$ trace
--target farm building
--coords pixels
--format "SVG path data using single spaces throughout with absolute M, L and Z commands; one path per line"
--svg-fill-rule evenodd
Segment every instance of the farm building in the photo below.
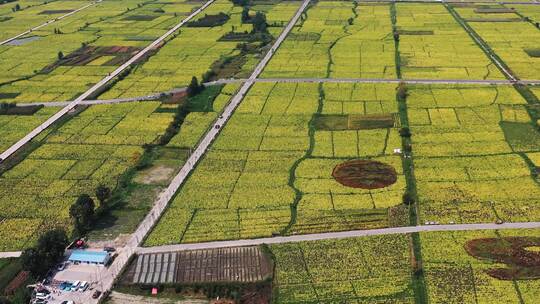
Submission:
M 71 262 L 83 263 L 101 265 L 105 265 L 109 262 L 111 257 L 108 252 L 102 251 L 75 250 L 71 254 L 68 260 Z

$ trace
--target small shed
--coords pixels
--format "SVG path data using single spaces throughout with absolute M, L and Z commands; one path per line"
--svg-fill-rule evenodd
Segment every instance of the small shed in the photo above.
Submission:
M 111 257 L 109 253 L 104 251 L 100 251 L 78 250 L 74 250 L 71 254 L 68 260 L 71 262 L 76 262 L 81 263 L 101 265 L 105 265 L 109 262 Z

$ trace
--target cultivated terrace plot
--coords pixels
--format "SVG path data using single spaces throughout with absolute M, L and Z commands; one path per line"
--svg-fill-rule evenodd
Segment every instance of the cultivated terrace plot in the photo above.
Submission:
M 137 256 L 126 272 L 123 280 L 124 284 L 130 284 L 153 286 L 157 284 L 171 285 L 193 285 L 205 283 L 249 283 L 260 282 L 272 277 L 272 261 L 260 247 L 237 247 L 235 248 L 223 248 L 175 252 L 145 254 Z
M 527 22 L 518 14 L 511 9 L 498 5 L 493 5 L 486 9 L 474 7 L 459 7 L 455 9 L 459 14 L 472 28 L 506 64 L 514 74 L 516 76 L 521 79 L 536 79 L 540 78 L 540 49 L 538 41 L 540 40 L 540 30 L 531 23 Z
M 35 113 L 15 114 L 10 114 L 8 115 L 0 110 L 0 150 L 4 151 L 23 137 L 29 132 L 42 123 L 59 110 L 59 108 L 51 107 L 46 108 L 36 109 Z M 17 108 L 17 110 L 22 109 L 27 109 L 25 108 Z M 30 107 L 26 108 L 30 110 Z
M 502 230 L 500 231 L 484 231 L 421 233 L 423 265 L 429 303 L 537 303 L 540 286 L 540 230 Z
M 262 77 L 311 77 L 322 78 L 326 77 L 345 78 L 395 78 L 394 45 L 390 15 L 390 6 L 385 4 L 377 5 L 357 5 L 352 2 L 334 1 L 318 1 L 310 7 L 276 53 L 275 57 L 265 69 Z
M 529 18 L 530 22 L 534 22 L 535 27 L 537 22 L 540 22 L 540 6 L 522 5 L 508 5 L 515 9 L 515 12 L 520 15 L 524 17 Z
M 272 83 L 258 83 L 251 90 L 214 145 L 179 192 L 155 229 L 146 241 L 147 245 L 260 237 L 279 233 L 314 232 L 383 227 L 400 224 L 408 220 L 402 208 L 391 208 L 400 205 L 405 186 L 400 157 L 393 155 L 394 149 L 402 146 L 397 130 L 399 119 L 393 114 L 397 112 L 394 85 L 331 85 Z M 360 166 L 345 164 L 349 159 L 362 159 L 368 161 Z M 341 182 L 339 176 L 358 180 L 355 184 Z M 335 171 L 339 164 L 346 166 L 343 171 Z
M 13 2 L 0 5 L 0 26 L 2 30 L 0 33 L 0 41 L 3 41 L 19 34 L 25 31 L 73 11 L 91 3 L 91 1 L 51 1 L 22 0 Z M 19 6 L 18 10 L 14 7 Z
M 412 287 L 411 261 L 409 248 L 410 236 L 406 235 L 395 235 L 349 239 L 272 245 L 271 250 L 275 258 L 275 275 L 274 286 L 276 290 L 274 303 L 415 303 Z
M 457 21 L 453 17 L 443 5 L 437 4 L 407 4 L 397 3 L 396 8 L 397 30 L 399 34 L 399 46 L 401 71 L 403 78 L 408 79 L 420 78 L 435 79 L 504 79 L 504 77 Z
M 180 0 L 172 2 L 144 2 L 140 0 L 123 0 L 121 1 L 104 1 L 81 12 L 29 34 L 30 38 L 20 42 L 0 46 L 0 64 L 3 68 L 0 73 L 0 102 L 39 102 L 72 100 L 111 72 L 183 19 L 195 9 L 201 6 L 204 2 L 185 2 Z M 5 93 L 14 95 L 15 97 L 1 98 Z M 148 53 L 152 56 L 160 47 Z
M 0 250 L 4 251 L 19 249 L 31 245 L 31 241 L 38 236 L 40 231 L 45 231 L 50 227 L 60 225 L 71 231 L 71 221 L 69 217 L 69 208 L 80 194 L 93 195 L 98 185 L 103 184 L 111 189 L 115 188 L 121 175 L 137 163 L 143 152 L 142 145 L 153 143 L 162 135 L 172 119 L 173 114 L 169 112 L 159 113 L 160 103 L 154 102 L 92 106 L 47 135 L 34 141 L 36 148 L 22 161 L 9 170 L 0 171 Z
M 212 123 L 217 119 L 221 112 L 228 103 L 237 90 L 239 85 L 235 84 L 229 84 L 223 87 L 214 86 L 207 88 L 198 100 L 206 98 L 210 98 L 206 94 L 214 93 L 217 95 L 211 103 L 207 103 L 205 99 L 201 101 L 202 106 L 198 108 L 194 106 L 190 108 L 190 112 L 186 117 L 183 122 L 179 133 L 172 138 L 167 145 L 167 147 L 184 149 L 186 150 L 195 149 L 200 140 L 208 129 L 212 127 Z
M 161 92 L 188 85 L 194 75 L 199 78 L 210 69 L 214 70 L 213 79 L 239 77 L 246 77 L 259 60 L 259 51 L 249 51 L 256 48 L 261 41 L 261 33 L 252 33 L 253 25 L 246 21 L 242 21 L 242 6 L 236 6 L 229 0 L 218 0 L 206 9 L 189 24 L 181 30 L 179 35 L 170 41 L 154 56 L 107 92 L 101 98 L 110 98 L 140 96 L 153 92 Z M 284 25 L 289 20 L 300 5 L 299 1 L 258 1 L 250 8 L 250 16 L 258 12 L 265 12 L 267 16 L 267 22 L 270 26 L 268 31 L 275 36 L 279 35 Z M 212 22 L 200 22 L 206 20 L 211 16 L 220 16 L 221 13 L 225 16 L 223 24 Z
M 414 161 L 420 208 L 421 221 L 431 221 L 463 223 L 506 221 L 531 221 L 540 219 L 539 199 L 540 195 L 540 186 L 531 174 L 534 167 L 528 155 L 533 155 L 540 150 L 540 136 L 531 121 L 524 99 L 512 87 L 504 86 L 477 87 L 471 86 L 414 86 L 409 92 L 407 103 L 415 157 Z

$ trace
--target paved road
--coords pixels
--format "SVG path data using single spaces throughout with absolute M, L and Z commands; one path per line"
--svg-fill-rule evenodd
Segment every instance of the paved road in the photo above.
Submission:
M 471 80 L 449 79 L 379 79 L 357 78 L 263 78 L 255 80 L 258 82 L 310 82 L 317 83 L 322 82 L 345 83 L 398 83 L 402 82 L 412 84 L 458 84 L 481 85 L 513 85 L 517 81 L 505 80 Z M 530 85 L 540 84 L 540 80 L 521 80 L 516 83 Z M 230 82 L 239 81 L 245 81 L 243 80 L 229 80 Z
M 529 1 L 515 2 L 497 1 L 481 0 L 477 1 L 473 0 L 468 1 L 456 0 L 399 0 L 357 0 L 354 2 L 361 3 L 451 3 L 463 3 L 486 4 L 511 4 L 532 5 L 536 5 L 540 4 L 540 2 L 536 0 Z
M 102 2 L 102 0 L 98 0 L 94 2 L 93 2 L 78 9 L 63 15 L 54 19 L 52 19 L 42 24 L 32 28 L 15 36 L 0 42 L 0 45 L 3 45 L 21 37 L 32 32 L 32 31 L 37 30 L 50 24 L 68 17 L 76 13 L 94 5 L 98 3 Z
M 296 242 L 335 239 L 381 235 L 400 234 L 405 234 L 418 232 L 455 231 L 492 230 L 515 229 L 527 229 L 540 228 L 540 222 L 519 222 L 515 223 L 510 223 L 496 224 L 492 223 L 486 224 L 465 224 L 443 225 L 425 225 L 378 229 L 323 233 L 315 234 L 296 235 L 283 237 L 274 237 L 266 238 L 211 242 L 187 244 L 183 244 L 138 248 L 136 252 L 140 254 L 147 253 L 155 253 L 176 251 L 217 248 L 247 246 L 266 244 L 274 244 Z
M 212 303 L 207 299 L 191 299 L 189 298 L 180 300 L 164 298 L 160 297 L 159 298 L 148 296 L 142 296 L 124 293 L 113 291 L 110 297 L 110 304 L 131 304 L 135 303 L 154 304 L 207 304 Z
M 43 123 L 37 127 L 16 143 L 0 154 L 0 162 L 4 160 L 17 151 L 23 146 L 37 136 L 44 130 L 54 123 L 79 104 L 111 80 L 122 72 L 132 64 L 142 57 L 148 52 L 156 47 L 186 23 L 216 0 L 209 0 L 203 5 L 164 34 L 131 58 L 126 62 L 96 84 Z
M 509 80 L 498 80 L 466 79 L 398 79 L 368 78 L 258 78 L 251 81 L 256 82 L 277 82 L 300 83 L 319 83 L 323 82 L 334 83 L 398 83 L 404 82 L 410 84 L 453 84 L 476 85 L 513 85 L 517 83 L 525 85 L 540 85 L 540 80 L 519 80 L 515 81 Z M 214 84 L 241 83 L 249 81 L 249 79 L 221 79 L 217 81 L 208 83 L 209 85 Z

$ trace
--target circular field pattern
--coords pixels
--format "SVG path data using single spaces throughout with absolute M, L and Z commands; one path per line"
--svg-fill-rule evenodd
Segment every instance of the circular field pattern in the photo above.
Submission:
M 488 238 L 474 239 L 467 242 L 464 247 L 468 254 L 480 260 L 487 260 L 493 262 L 493 268 L 486 269 L 486 273 L 495 278 L 503 280 L 531 280 L 540 278 L 540 251 L 536 248 L 540 248 L 540 237 L 525 236 L 521 237 Z
M 345 186 L 354 188 L 373 189 L 383 188 L 395 183 L 397 180 L 397 174 L 395 170 L 392 166 L 381 162 L 369 160 L 351 160 L 337 165 L 333 170 L 332 175 L 336 181 Z

